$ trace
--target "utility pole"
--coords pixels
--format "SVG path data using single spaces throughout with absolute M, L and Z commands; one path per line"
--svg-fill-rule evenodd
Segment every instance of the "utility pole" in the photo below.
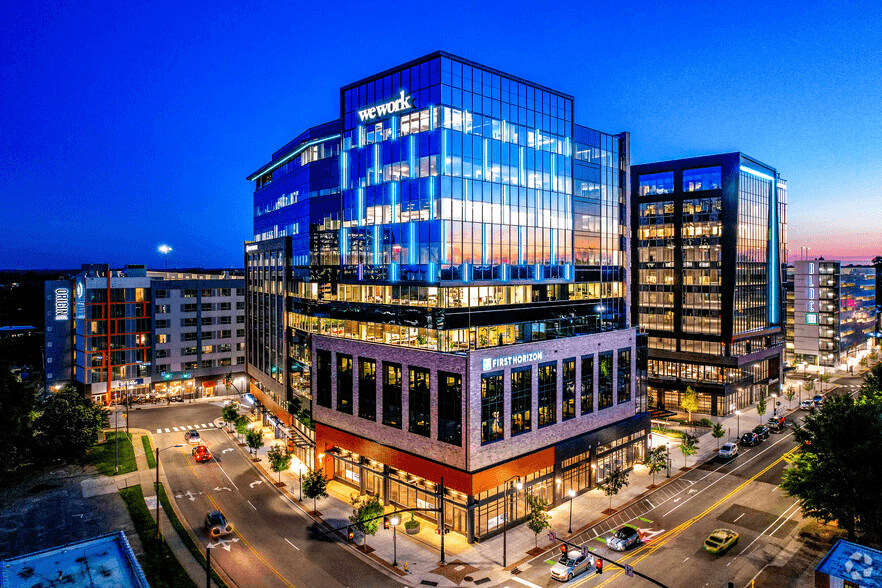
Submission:
M 440 534 L 440 560 L 439 565 L 446 565 L 445 556 L 445 540 L 446 528 L 444 502 L 444 481 L 443 476 L 440 479 L 439 510 Z

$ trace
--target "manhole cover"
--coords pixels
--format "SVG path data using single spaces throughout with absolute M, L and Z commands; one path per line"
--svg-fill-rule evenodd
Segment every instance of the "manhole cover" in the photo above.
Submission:
M 474 581 L 475 584 L 478 585 L 490 582 L 491 581 L 489 577 L 487 577 Z
M 473 577 L 471 576 L 465 576 L 463 579 L 464 581 L 471 582 L 473 581 Z

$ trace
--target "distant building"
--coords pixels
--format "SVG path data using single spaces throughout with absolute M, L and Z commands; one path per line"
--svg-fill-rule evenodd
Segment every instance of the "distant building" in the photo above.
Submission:
M 124 533 L 119 531 L 86 540 L 75 542 L 33 553 L 14 557 L 0 561 L 0 588 L 45 588 L 49 586 L 61 586 L 103 588 L 150 588 L 147 580 Z
M 818 259 L 796 261 L 788 271 L 788 299 L 792 295 L 792 304 L 788 303 L 788 323 L 793 325 L 788 331 L 787 360 L 790 365 L 803 364 L 824 367 L 846 367 L 851 357 L 855 362 L 858 354 L 872 346 L 877 319 L 875 269 L 871 266 L 842 266 L 841 261 Z
M 784 322 L 782 265 L 786 246 L 786 184 L 775 169 L 740 152 L 632 166 L 632 322 L 645 329 L 649 338 L 649 367 L 648 382 L 650 403 L 659 409 L 682 410 L 681 396 L 688 386 L 698 393 L 699 413 L 725 416 L 779 390 L 783 371 Z
M 136 398 L 153 393 L 162 398 L 190 396 L 198 391 L 210 394 L 217 383 L 217 379 L 231 372 L 241 376 L 244 371 L 244 279 L 227 274 L 206 274 L 147 271 L 145 267 L 130 265 L 122 270 L 112 270 L 105 264 L 82 265 L 82 270 L 66 279 L 47 281 L 45 285 L 45 388 L 47 392 L 69 383 L 81 385 L 88 396 L 105 404 L 126 395 Z
M 815 569 L 815 588 L 850 588 L 877 587 L 882 586 L 882 551 L 844 540 L 839 540 L 825 556 Z

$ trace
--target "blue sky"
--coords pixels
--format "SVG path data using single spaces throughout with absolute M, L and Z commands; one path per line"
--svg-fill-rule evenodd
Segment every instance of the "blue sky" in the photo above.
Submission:
M 173 246 L 169 266 L 242 266 L 242 242 L 251 236 L 251 184 L 243 179 L 304 128 L 337 117 L 341 86 L 440 48 L 576 96 L 576 122 L 609 132 L 631 131 L 633 163 L 740 150 L 776 167 L 788 181 L 791 260 L 807 245 L 813 255 L 862 261 L 882 252 L 882 53 L 878 32 L 882 2 L 784 2 L 772 3 L 642 2 L 300 2 L 127 3 L 88 0 L 80 2 L 10 2 L 5 6 L 0 43 L 0 268 L 67 268 L 92 263 L 163 265 L 156 246 L 164 242 Z

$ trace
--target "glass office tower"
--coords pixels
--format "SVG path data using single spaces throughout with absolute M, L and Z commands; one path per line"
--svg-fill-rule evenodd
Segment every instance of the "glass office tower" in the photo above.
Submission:
M 784 263 L 786 247 L 786 184 L 774 169 L 739 152 L 633 166 L 632 211 L 634 229 L 632 267 L 637 271 L 632 284 L 634 321 L 646 329 L 649 337 L 649 398 L 657 409 L 682 410 L 681 395 L 690 385 L 698 394 L 700 414 L 727 415 L 779 390 L 783 366 L 784 328 Z
M 629 468 L 644 455 L 648 424 L 644 393 L 645 338 L 629 327 L 628 248 L 629 135 L 602 133 L 573 123 L 574 97 L 445 53 L 439 52 L 340 88 L 340 120 L 311 129 L 274 154 L 272 160 L 248 177 L 256 182 L 254 240 L 246 244 L 246 279 L 248 283 L 249 365 L 255 396 L 297 430 L 297 442 L 316 447 L 307 459 L 343 484 L 380 493 L 385 501 L 403 505 L 435 504 L 444 477 L 447 525 L 475 540 L 502 531 L 501 497 L 507 479 L 520 477 L 528 490 L 560 502 L 568 490 L 585 491 L 615 467 Z M 311 408 L 312 429 L 283 413 L 294 402 Z M 516 520 L 525 517 L 525 492 L 515 500 Z

